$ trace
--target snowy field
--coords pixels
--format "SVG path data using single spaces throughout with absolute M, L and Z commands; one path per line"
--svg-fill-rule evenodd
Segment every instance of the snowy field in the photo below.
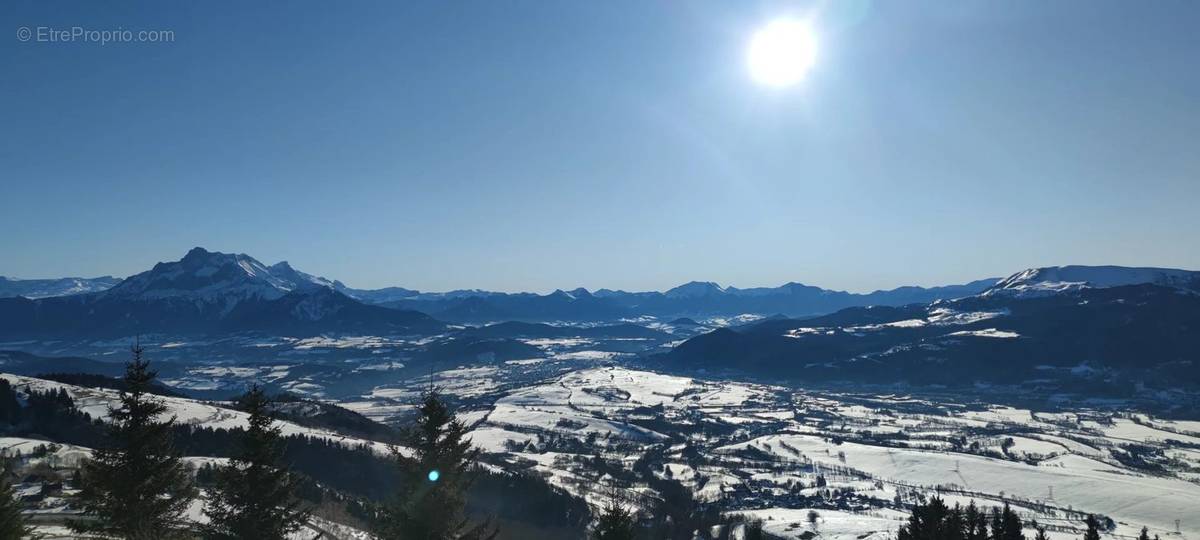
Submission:
M 1009 502 L 1025 517 L 1051 527 L 1052 538 L 1066 538 L 1081 531 L 1086 513 L 1097 513 L 1115 520 L 1114 536 L 1134 536 L 1143 525 L 1164 538 L 1200 539 L 1200 485 L 1194 472 L 1200 469 L 1197 423 L 1083 410 L 1064 412 L 937 402 L 905 395 L 851 395 L 797 391 L 755 384 L 695 379 L 611 366 L 578 369 L 502 393 L 491 406 L 469 413 L 473 441 L 495 458 L 525 467 L 576 493 L 612 483 L 592 470 L 587 462 L 596 456 L 628 466 L 651 451 L 662 453 L 658 476 L 684 482 L 700 500 L 720 501 L 725 508 L 764 518 L 769 533 L 798 538 L 810 525 L 802 518 L 813 501 L 821 502 L 820 536 L 850 540 L 893 535 L 909 504 L 939 493 L 949 501 L 990 506 Z M 588 494 L 593 503 L 604 500 L 596 493 Z M 631 494 L 645 489 L 628 484 Z M 687 457 L 689 447 L 701 457 Z

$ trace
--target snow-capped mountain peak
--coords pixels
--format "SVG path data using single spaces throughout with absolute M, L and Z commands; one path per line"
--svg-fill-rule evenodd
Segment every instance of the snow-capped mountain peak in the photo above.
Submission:
M 282 261 L 269 267 L 268 269 L 272 276 L 289 283 L 291 289 L 296 289 L 311 286 L 316 286 L 332 288 L 339 288 L 339 283 L 328 279 L 303 272 L 295 269 L 286 261 Z
M 205 303 L 224 303 L 230 308 L 241 300 L 252 298 L 272 300 L 302 286 L 312 286 L 317 283 L 302 277 L 308 275 L 292 270 L 288 265 L 268 267 L 249 255 L 212 252 L 199 247 L 190 250 L 180 261 L 158 263 L 151 270 L 132 276 L 105 293 L 109 297 L 142 300 L 173 298 L 185 299 Z
M 982 294 L 987 295 L 1000 295 L 1024 297 L 1040 296 L 1073 291 L 1085 288 L 1106 288 L 1130 285 L 1151 284 L 1196 291 L 1200 291 L 1200 272 L 1187 270 L 1145 267 L 1097 266 L 1066 266 L 1033 268 L 1018 272 L 1002 280 Z
M 693 281 L 665 291 L 664 296 L 671 298 L 694 298 L 718 295 L 725 293 L 725 288 L 714 282 L 705 282 Z
M 580 287 L 569 291 L 565 291 L 561 289 L 557 289 L 548 295 L 548 297 L 559 297 L 574 301 L 579 299 L 592 297 L 592 294 L 585 288 Z

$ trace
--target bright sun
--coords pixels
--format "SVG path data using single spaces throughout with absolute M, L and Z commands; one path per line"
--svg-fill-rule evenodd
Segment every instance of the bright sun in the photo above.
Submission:
M 780 19 L 772 22 L 754 34 L 747 51 L 747 62 L 752 77 L 759 83 L 774 87 L 786 87 L 799 82 L 816 60 L 816 40 L 808 24 L 802 21 L 793 19 Z

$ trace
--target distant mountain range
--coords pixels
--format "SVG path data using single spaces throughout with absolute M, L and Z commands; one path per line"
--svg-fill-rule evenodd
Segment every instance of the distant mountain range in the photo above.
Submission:
M 602 289 L 592 292 L 582 288 L 545 294 L 492 292 L 478 289 L 431 293 L 398 287 L 365 290 L 349 287 L 340 281 L 320 277 L 294 269 L 286 261 L 268 266 L 247 255 L 216 253 L 196 247 L 179 262 L 157 264 L 153 269 L 122 281 L 115 278 L 44 280 L 9 280 L 2 296 L 22 296 L 32 299 L 95 293 L 112 288 L 112 293 L 104 298 L 121 298 L 142 302 L 158 301 L 195 304 L 198 310 L 224 318 L 245 300 L 273 301 L 288 293 L 323 288 L 331 289 L 361 303 L 425 313 L 444 321 L 473 324 L 506 321 L 547 322 L 582 322 L 615 321 L 643 316 L 701 318 L 749 314 L 799 316 L 820 314 L 859 305 L 898 305 L 975 295 L 998 282 L 998 277 L 964 284 L 930 288 L 906 287 L 863 294 L 829 290 L 792 282 L 779 287 L 738 289 L 709 282 L 691 282 L 663 292 L 630 292 Z M 79 283 L 50 288 L 49 283 Z
M 986 290 L 999 280 L 992 278 L 961 285 L 928 288 L 906 287 L 863 294 L 835 291 L 791 282 L 780 287 L 742 289 L 721 286 L 710 282 L 691 282 L 664 292 L 628 292 L 603 289 L 593 292 L 581 288 L 569 291 L 559 290 L 547 295 L 494 293 L 442 295 L 417 295 L 384 303 L 388 306 L 423 311 L 443 320 L 472 323 L 507 320 L 572 322 L 613 320 L 649 316 L 662 318 L 731 316 L 741 314 L 804 316 L 831 312 L 848 307 L 867 305 L 897 305 L 974 295 Z
M 899 305 L 977 294 L 997 283 L 999 278 L 982 279 L 965 284 L 928 288 L 909 286 L 863 294 L 831 290 L 794 283 L 772 288 L 748 288 L 724 287 L 712 282 L 690 282 L 663 292 L 628 292 L 619 290 L 601 289 L 592 292 L 582 287 L 567 291 L 560 290 L 544 295 L 532 293 L 506 293 L 473 289 L 434 293 L 396 287 L 370 290 L 350 288 L 339 282 L 297 273 L 311 281 L 330 284 L 335 289 L 362 302 L 424 312 L 442 320 L 461 323 L 482 323 L 502 321 L 555 322 L 582 322 L 611 321 L 642 316 L 669 317 L 707 317 L 746 314 L 780 314 L 796 316 L 826 313 L 847 307 L 863 305 Z
M 1138 384 L 1152 383 L 1159 388 L 1200 386 L 1200 272 L 1152 268 L 1066 266 L 1026 270 L 1008 277 L 977 296 L 902 306 L 855 307 L 813 318 L 771 320 L 735 328 L 721 329 L 690 339 L 657 359 L 671 368 L 717 370 L 735 369 L 781 380 L 936 384 L 957 385 L 976 383 L 1083 385 L 1092 390 L 1108 384 L 1120 392 L 1134 392 Z
M 0 298 L 13 297 L 24 297 L 33 299 L 96 292 L 108 289 L 120 282 L 119 278 L 108 276 L 93 278 L 82 278 L 72 277 L 52 279 L 30 279 L 24 280 L 0 276 Z
M 353 289 L 337 281 L 302 272 L 283 262 L 268 266 L 249 256 L 193 249 L 178 261 L 164 262 L 127 279 L 3 281 L 24 292 L 22 297 L 0 298 L 0 337 L 8 340 L 101 338 L 136 334 L 207 335 L 254 332 L 293 336 L 341 333 L 427 336 L 454 330 L 445 323 L 508 322 L 457 334 L 477 340 L 555 337 L 568 334 L 544 323 L 586 323 L 594 334 L 665 341 L 661 323 L 645 324 L 648 317 L 706 331 L 695 320 L 737 319 L 743 313 L 767 318 L 761 323 L 708 333 L 688 340 L 663 359 L 671 365 L 713 369 L 731 365 L 768 374 L 836 378 L 863 371 L 863 376 L 896 381 L 903 365 L 942 377 L 957 373 L 983 373 L 972 367 L 989 358 L 1005 368 L 1004 377 L 1034 377 L 1036 365 L 1065 369 L 1082 365 L 1109 366 L 1137 357 L 1139 365 L 1190 362 L 1200 331 L 1194 322 L 1200 273 L 1173 269 L 1069 266 L 1029 269 L 1005 278 L 934 288 L 911 287 L 857 294 L 792 283 L 778 287 L 741 289 L 696 281 L 662 292 L 560 290 L 546 295 L 473 290 L 427 293 L 397 287 L 375 290 Z M 885 369 L 873 367 L 886 356 Z M 1181 375 L 1168 369 L 1158 375 Z

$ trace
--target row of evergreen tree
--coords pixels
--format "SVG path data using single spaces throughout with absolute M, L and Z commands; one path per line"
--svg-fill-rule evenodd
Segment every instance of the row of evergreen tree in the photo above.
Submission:
M 197 528 L 185 518 L 197 492 L 192 475 L 173 441 L 175 417 L 165 418 L 167 406 L 150 392 L 156 375 L 143 355 L 142 347 L 134 346 L 132 360 L 128 363 L 118 406 L 110 408 L 107 439 L 82 466 L 79 500 L 84 518 L 71 523 L 71 528 L 80 533 L 132 539 L 184 538 L 199 536 L 216 539 L 281 538 L 299 529 L 310 517 L 295 494 L 297 477 L 280 464 L 280 433 L 269 410 L 269 403 L 261 387 L 253 386 L 241 399 L 241 407 L 250 414 L 247 428 L 242 436 L 238 455 L 221 468 L 203 509 L 208 522 Z
M 939 497 L 935 496 L 925 503 L 915 505 L 908 520 L 898 531 L 897 540 L 1026 540 L 1024 531 L 1026 524 L 1007 503 L 1000 507 L 993 507 L 990 512 L 977 507 L 972 500 L 965 508 L 957 503 L 951 508 Z M 1088 515 L 1085 520 L 1086 529 L 1082 540 L 1100 540 L 1100 533 L 1112 523 L 1095 515 Z M 1035 531 L 1034 540 L 1048 540 L 1046 528 L 1032 520 L 1028 525 Z M 1151 540 L 1147 529 L 1143 527 L 1138 540 Z M 1153 540 L 1160 540 L 1156 534 Z
M 1026 524 L 1007 503 L 1001 507 L 994 507 L 989 511 L 976 506 L 973 500 L 965 507 L 957 504 L 953 507 L 948 507 L 941 498 L 935 496 L 928 502 L 915 505 L 908 520 L 898 531 L 896 540 L 1027 540 L 1024 531 Z M 708 538 L 704 533 L 719 524 L 726 525 L 725 534 L 730 533 L 729 521 L 720 521 L 691 505 L 690 509 L 665 509 L 661 501 L 675 499 L 670 493 L 664 493 L 654 512 L 660 518 L 665 515 L 667 519 L 652 520 L 648 525 L 613 489 L 592 530 L 592 540 L 622 540 L 686 538 Z M 1094 515 L 1088 515 L 1085 520 L 1086 530 L 1081 540 L 1100 540 L 1101 531 L 1111 527 L 1111 522 Z M 749 520 L 742 523 L 742 539 L 747 540 L 758 540 L 766 538 L 761 521 Z M 1028 524 L 1035 531 L 1034 540 L 1048 540 L 1046 528 L 1033 521 Z M 1151 540 L 1147 529 L 1143 528 L 1137 540 Z M 819 514 L 810 510 L 809 521 L 815 524 Z M 674 523 L 675 527 L 661 528 L 664 521 L 668 524 Z M 1153 540 L 1160 540 L 1156 534 Z
M 81 468 L 79 500 L 82 516 L 69 524 L 76 533 L 137 540 L 185 538 L 281 540 L 311 521 L 311 507 L 296 495 L 302 478 L 282 462 L 283 438 L 265 391 L 256 384 L 239 399 L 239 408 L 250 415 L 230 461 L 216 470 L 202 508 L 207 522 L 199 525 L 186 517 L 198 494 L 194 478 L 175 442 L 176 418 L 167 416 L 168 407 L 154 392 L 155 374 L 140 347 L 135 346 L 123 377 L 118 405 L 110 407 L 104 438 Z M 491 540 L 499 530 L 489 522 L 474 523 L 465 515 L 466 491 L 475 479 L 477 451 L 465 437 L 467 431 L 433 388 L 424 396 L 414 426 L 405 431 L 404 443 L 414 452 L 410 457 L 394 451 L 399 483 L 390 500 L 367 511 L 374 533 L 380 539 Z M 23 537 L 29 533 L 9 482 L 0 482 L 0 540 Z M 58 414 L 64 409 L 84 417 L 79 425 L 92 426 L 91 420 L 77 411 L 66 392 L 35 393 L 40 407 Z M 0 387 L 0 416 L 12 423 L 20 422 L 23 409 Z M 67 424 L 59 414 L 54 421 Z

